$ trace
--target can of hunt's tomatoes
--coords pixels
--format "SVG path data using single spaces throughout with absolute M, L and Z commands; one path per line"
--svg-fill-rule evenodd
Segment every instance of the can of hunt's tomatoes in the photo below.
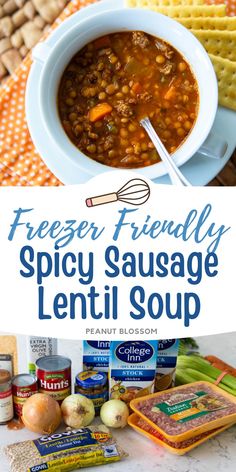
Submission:
M 71 394 L 71 360 L 65 357 L 58 355 L 53 355 L 51 356 L 46 356 L 39 358 L 36 362 L 36 375 L 38 379 L 39 392 L 49 394 L 56 400 L 60 403 L 68 396 Z
M 38 389 L 37 378 L 33 375 L 26 373 L 25 374 L 21 374 L 14 376 L 12 380 L 12 384 L 13 402 L 14 412 L 16 416 L 21 417 L 22 413 L 22 409 L 25 402 L 31 395 L 37 393 Z

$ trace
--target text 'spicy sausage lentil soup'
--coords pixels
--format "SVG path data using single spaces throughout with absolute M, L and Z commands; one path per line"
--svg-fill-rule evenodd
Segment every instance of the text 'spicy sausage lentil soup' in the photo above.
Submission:
M 199 100 L 197 82 L 187 62 L 175 48 L 160 39 L 139 31 L 116 33 L 101 37 L 87 45 L 73 57 L 62 76 L 58 96 L 58 108 L 62 125 L 69 138 L 78 149 L 91 158 L 105 165 L 122 168 L 137 168 L 151 165 L 160 161 L 158 154 L 139 122 L 142 117 L 149 116 L 156 131 L 169 152 L 173 153 L 187 137 L 194 125 L 197 116 Z
M 133 410 L 167 439 L 178 442 L 194 437 L 200 434 L 236 421 L 236 399 L 232 396 L 218 387 L 207 382 L 196 382 L 149 395 L 139 399 L 132 400 L 130 405 Z

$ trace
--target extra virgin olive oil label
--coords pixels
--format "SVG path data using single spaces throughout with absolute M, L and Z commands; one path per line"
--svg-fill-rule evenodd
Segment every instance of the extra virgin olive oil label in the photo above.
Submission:
M 40 357 L 52 355 L 57 355 L 57 339 L 51 338 L 52 337 L 47 337 L 29 336 L 27 339 L 27 344 L 28 366 L 28 370 L 30 374 L 35 374 L 36 368 L 36 362 Z

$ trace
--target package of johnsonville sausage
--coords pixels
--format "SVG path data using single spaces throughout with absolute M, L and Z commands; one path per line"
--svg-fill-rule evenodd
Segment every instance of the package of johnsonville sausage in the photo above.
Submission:
M 200 382 L 195 382 L 152 394 L 145 397 L 132 400 L 130 404 L 131 408 L 155 430 L 169 440 L 173 442 L 180 442 L 196 436 L 203 433 L 236 421 L 236 398 L 213 384 L 202 381 Z
M 152 441 L 168 450 L 170 452 L 177 455 L 183 455 L 205 442 L 209 439 L 219 434 L 234 425 L 234 422 L 215 429 L 208 432 L 202 433 L 195 437 L 186 440 L 181 442 L 173 442 L 167 439 L 162 435 L 155 430 L 152 426 L 136 414 L 134 413 L 129 416 L 128 420 L 128 424 L 135 430 L 142 435 L 148 438 Z

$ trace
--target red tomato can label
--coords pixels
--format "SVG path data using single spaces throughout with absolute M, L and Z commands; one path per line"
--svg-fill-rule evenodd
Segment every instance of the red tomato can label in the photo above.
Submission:
M 22 417 L 22 409 L 25 402 L 29 397 L 38 392 L 38 386 L 37 379 L 34 375 L 28 374 L 21 374 L 16 376 L 12 380 L 12 384 L 13 402 L 14 412 L 18 417 Z
M 71 360 L 59 355 L 55 355 L 53 356 L 46 356 L 37 360 L 36 363 L 36 375 L 38 379 L 39 388 L 39 392 L 45 393 L 50 395 L 56 400 L 60 403 L 68 396 L 71 394 Z

